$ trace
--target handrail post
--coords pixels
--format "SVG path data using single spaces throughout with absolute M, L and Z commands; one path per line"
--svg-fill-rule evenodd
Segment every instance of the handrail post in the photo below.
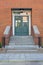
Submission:
M 41 37 L 38 37 L 38 43 L 40 49 L 41 43 Z
M 2 37 L 2 45 L 5 49 L 5 37 Z

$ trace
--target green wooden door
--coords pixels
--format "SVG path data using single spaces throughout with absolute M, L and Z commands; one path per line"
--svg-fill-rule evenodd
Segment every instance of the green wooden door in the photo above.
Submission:
M 29 25 L 28 18 L 27 16 L 27 21 L 23 21 L 23 16 L 15 16 L 15 24 L 16 22 L 15 27 L 15 35 L 20 36 L 27 36 L 29 33 Z

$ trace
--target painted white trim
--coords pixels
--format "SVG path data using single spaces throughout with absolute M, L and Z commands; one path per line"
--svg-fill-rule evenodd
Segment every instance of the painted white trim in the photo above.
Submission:
M 17 16 L 29 16 L 29 35 L 31 35 L 31 14 L 30 13 L 27 15 L 25 15 L 15 14 L 13 12 L 12 17 L 12 25 L 13 37 L 15 35 L 14 31 L 16 30 L 14 28 L 15 26 L 14 27 L 15 23 L 14 24 L 15 20 L 14 17 Z
M 10 28 L 10 26 L 6 26 L 4 33 L 4 35 L 5 35 L 9 34 Z
M 31 15 L 29 15 L 29 35 L 31 35 Z
M 12 14 L 12 22 L 13 20 L 12 25 L 12 31 L 14 37 L 14 14 Z
M 39 30 L 38 29 L 37 25 L 33 25 L 33 29 L 35 34 L 40 34 Z

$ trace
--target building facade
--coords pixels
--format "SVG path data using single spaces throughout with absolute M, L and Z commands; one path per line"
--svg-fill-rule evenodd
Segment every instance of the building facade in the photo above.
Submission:
M 10 1 L 6 0 L 0 0 L 0 41 L 2 41 L 3 34 L 6 27 L 7 26 L 11 26 L 12 28 L 12 35 L 26 36 L 28 35 L 28 36 L 32 35 L 32 29 L 33 25 L 36 25 L 38 28 L 40 32 L 40 37 L 43 37 L 43 0 L 8 0 Z

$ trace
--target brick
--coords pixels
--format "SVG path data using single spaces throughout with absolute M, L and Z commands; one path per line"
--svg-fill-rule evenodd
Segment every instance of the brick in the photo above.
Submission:
M 43 36 L 43 29 L 40 28 L 43 28 L 43 0 L 24 0 L 26 1 L 22 0 L 17 0 L 19 1 L 15 0 L 8 0 L 10 1 L 6 0 L 1 0 L 0 3 L 0 29 L 1 33 L 0 31 L 1 38 L 3 36 L 3 32 L 6 26 L 9 25 L 11 26 L 12 22 L 12 21 L 11 17 L 12 18 L 11 14 L 12 16 L 11 9 L 12 8 L 32 8 L 32 25 L 36 24 L 38 27 L 40 31 L 40 35 Z M 24 4 L 23 5 L 23 3 L 24 3 Z M 1 39 L 0 38 L 0 40 L 1 40 Z

